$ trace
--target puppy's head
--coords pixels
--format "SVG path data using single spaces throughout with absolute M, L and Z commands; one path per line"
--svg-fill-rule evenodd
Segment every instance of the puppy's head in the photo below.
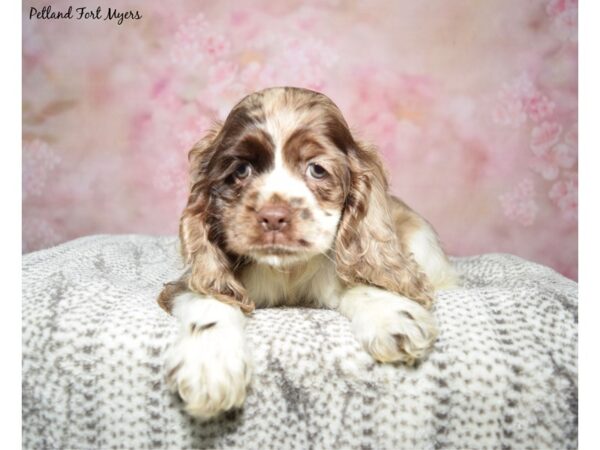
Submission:
M 320 93 L 298 88 L 271 88 L 247 96 L 235 106 L 223 124 L 216 127 L 190 151 L 191 188 L 188 203 L 180 221 L 180 235 L 184 257 L 191 266 L 190 288 L 240 305 L 247 310 L 253 307 L 236 275 L 236 270 L 248 262 L 280 266 L 293 265 L 327 252 L 335 260 L 339 276 L 348 282 L 365 282 L 398 291 L 397 285 L 385 281 L 390 276 L 376 275 L 384 263 L 389 271 L 402 262 L 393 253 L 400 254 L 386 195 L 387 183 L 376 151 L 355 141 L 340 111 L 330 99 Z M 391 250 L 382 252 L 381 243 Z

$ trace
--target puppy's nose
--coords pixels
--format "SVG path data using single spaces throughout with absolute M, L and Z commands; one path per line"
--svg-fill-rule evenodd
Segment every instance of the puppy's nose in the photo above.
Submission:
M 290 209 L 283 205 L 275 204 L 273 205 L 266 205 L 258 211 L 258 220 L 264 230 L 271 231 L 280 231 L 288 225 L 290 220 Z

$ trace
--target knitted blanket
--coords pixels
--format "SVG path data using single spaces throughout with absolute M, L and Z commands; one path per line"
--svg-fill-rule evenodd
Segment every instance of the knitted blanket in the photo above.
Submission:
M 438 293 L 434 310 L 441 332 L 431 355 L 416 367 L 375 363 L 353 338 L 349 322 L 336 311 L 294 308 L 256 310 L 248 322 L 247 334 L 256 370 L 244 408 L 203 424 L 188 416 L 177 396 L 168 392 L 164 382 L 163 353 L 179 332 L 178 322 L 158 307 L 156 299 L 163 283 L 177 278 L 182 268 L 175 237 L 91 236 L 23 256 L 23 446 L 27 449 L 181 449 L 191 448 L 304 449 L 364 448 L 369 449 L 562 449 L 577 448 L 577 284 L 550 269 L 510 255 L 494 254 L 451 259 L 462 275 L 463 288 Z

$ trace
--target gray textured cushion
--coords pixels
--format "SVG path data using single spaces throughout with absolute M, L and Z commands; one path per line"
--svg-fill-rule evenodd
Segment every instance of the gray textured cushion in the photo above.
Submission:
M 451 449 L 480 448 L 577 448 L 577 284 L 550 269 L 510 255 L 492 254 L 452 260 L 463 275 L 464 288 L 439 293 L 434 312 L 442 331 L 431 356 L 415 368 L 374 363 L 354 339 L 347 320 L 334 311 L 295 308 L 256 310 L 246 328 L 256 367 L 244 409 L 207 423 L 200 423 L 184 414 L 181 402 L 164 388 L 162 354 L 178 333 L 178 323 L 155 303 L 163 282 L 177 278 L 181 269 L 174 237 L 120 236 L 92 236 L 23 256 L 23 448 L 88 449 L 133 448 L 242 448 L 249 449 L 324 448 Z

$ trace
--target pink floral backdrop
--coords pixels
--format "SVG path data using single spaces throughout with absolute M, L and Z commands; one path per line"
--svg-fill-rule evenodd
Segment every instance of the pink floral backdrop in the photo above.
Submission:
M 393 191 L 433 222 L 450 254 L 461 255 L 506 251 L 551 266 L 569 277 L 577 278 L 577 2 L 570 0 L 424 1 L 190 1 L 99 2 L 101 8 L 138 9 L 143 17 L 138 21 L 29 20 L 29 9 L 49 3 L 23 1 L 23 252 L 28 252 L 91 233 L 176 233 L 178 217 L 186 198 L 186 152 L 215 119 L 222 119 L 240 96 L 271 85 L 297 85 L 323 91 L 337 103 L 358 135 L 378 145 L 389 169 Z M 53 2 L 53 10 L 65 10 L 70 2 Z

